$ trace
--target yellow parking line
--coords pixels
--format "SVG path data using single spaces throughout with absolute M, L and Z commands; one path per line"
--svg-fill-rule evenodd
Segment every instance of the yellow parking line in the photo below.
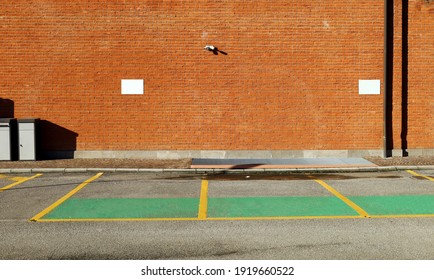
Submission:
M 201 220 L 198 218 L 92 218 L 60 219 L 40 219 L 36 221 L 41 222 L 139 222 L 137 221 L 145 222 L 149 222 L 182 221 L 250 221 L 273 220 L 305 220 L 312 219 L 316 220 L 327 219 L 363 219 L 366 217 L 360 216 L 284 216 L 278 217 L 228 217 L 212 218 L 208 217 L 206 220 Z M 370 218 L 380 219 L 397 218 L 434 218 L 434 214 L 411 214 L 407 215 L 374 215 L 368 217 Z
M 42 175 L 43 174 L 36 174 L 36 175 L 29 177 L 20 177 L 15 179 L 17 179 L 16 182 L 13 183 L 6 186 L 2 188 L 0 188 L 0 192 L 4 191 L 5 190 L 9 189 L 15 186 L 30 180 L 38 177 Z
M 278 216 L 276 217 L 235 217 L 227 218 L 223 217 L 215 218 L 207 218 L 207 220 L 214 221 L 223 221 L 225 220 L 232 221 L 251 220 L 249 221 L 270 220 L 294 220 L 315 219 L 356 219 L 365 218 L 361 216 Z
M 201 187 L 200 197 L 199 204 L 198 218 L 199 220 L 203 220 L 207 218 L 208 198 L 208 181 L 206 180 L 202 180 Z
M 29 220 L 33 221 L 37 221 L 57 207 L 76 193 L 83 188 L 88 184 L 93 181 L 100 177 L 103 173 L 99 173 L 94 176 L 88 179 L 84 182 L 79 185 L 67 194 L 45 209 Z
M 406 170 L 406 171 L 414 176 L 421 177 L 429 180 L 434 182 L 434 178 L 431 178 L 431 177 L 419 174 L 411 170 Z
M 399 215 L 372 215 L 371 218 L 434 218 L 434 214 L 401 214 Z
M 40 219 L 36 221 L 41 222 L 113 222 L 144 221 L 197 221 L 200 219 L 196 218 L 81 218 L 71 219 L 67 218 L 65 219 Z
M 8 178 L 9 180 L 14 181 L 19 181 L 29 178 L 27 177 L 10 177 L 12 178 Z
M 199 221 L 250 221 L 273 220 L 293 220 L 316 219 L 361 219 L 365 217 L 359 216 L 279 216 L 277 217 L 227 217 L 211 218 L 209 217 L 205 219 L 193 218 L 92 218 L 60 219 L 39 219 L 38 222 L 109 222 L 148 221 Z
M 323 186 L 326 189 L 334 195 L 340 199 L 349 206 L 353 209 L 363 217 L 369 218 L 370 216 L 368 213 L 359 206 L 349 199 L 344 196 L 322 180 L 313 180 Z

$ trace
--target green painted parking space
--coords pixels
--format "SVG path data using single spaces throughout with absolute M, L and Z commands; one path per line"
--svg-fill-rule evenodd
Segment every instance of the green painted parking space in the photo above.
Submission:
M 361 207 L 371 215 L 405 215 L 428 214 L 434 214 L 434 195 L 403 195 L 399 196 L 358 196 L 348 197 L 350 199 Z
M 196 218 L 199 204 L 199 199 L 191 198 L 166 198 L 162 199 L 150 198 L 115 198 L 93 199 L 77 199 L 71 198 L 43 217 L 43 219 L 117 219 L 126 218 L 130 219 L 137 218 Z
M 194 219 L 198 218 L 199 199 L 195 198 L 127 198 L 77 199 L 71 198 L 43 217 L 43 220 L 49 220 L 112 219 L 172 219 L 187 218 Z M 359 217 L 358 213 L 353 209 L 336 197 L 237 197 L 235 198 L 212 198 L 208 199 L 207 219 L 220 218 L 252 218 L 305 217 Z M 372 216 L 393 215 L 434 215 L 434 196 L 413 196 L 360 196 L 348 197 Z
M 271 184 L 267 181 L 267 191 L 262 190 L 262 185 L 257 183 L 251 188 L 245 183 L 240 185 L 216 184 L 209 186 L 207 180 L 201 180 L 200 192 L 198 191 L 199 181 L 191 181 L 191 186 L 182 181 L 182 190 L 175 188 L 168 190 L 164 181 L 160 182 L 152 181 L 148 184 L 137 185 L 133 188 L 129 188 L 129 183 L 121 186 L 114 179 L 115 184 L 106 186 L 110 181 L 100 184 L 94 183 L 103 173 L 99 173 L 80 184 L 30 220 L 37 221 L 124 220 L 202 220 L 263 219 L 358 218 L 367 218 L 423 216 L 434 216 L 434 194 L 423 192 L 418 188 L 408 189 L 397 189 L 392 186 L 390 191 L 384 185 L 382 190 L 383 194 L 369 195 L 373 189 L 370 184 L 359 186 L 355 184 L 348 186 L 339 182 L 329 184 L 324 181 L 315 179 L 306 180 L 302 183 L 282 184 Z M 80 195 L 76 194 L 90 183 L 94 184 Z M 414 192 L 414 194 L 404 194 L 396 195 L 397 191 Z M 266 196 L 270 190 L 279 195 Z M 188 196 L 181 197 L 185 191 L 189 189 Z M 331 185 L 337 184 L 340 192 Z M 366 187 L 371 187 L 370 191 L 365 191 Z
M 229 218 L 242 217 L 277 217 L 300 216 L 357 216 L 359 214 L 339 199 L 335 197 L 246 197 L 238 198 L 209 198 L 208 203 L 208 218 L 221 218 L 225 217 Z

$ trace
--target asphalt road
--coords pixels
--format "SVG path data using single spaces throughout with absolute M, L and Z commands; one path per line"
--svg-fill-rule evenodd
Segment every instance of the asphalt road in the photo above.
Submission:
M 434 259 L 434 204 L 429 200 L 425 206 L 414 205 L 434 195 L 434 181 L 404 171 L 383 173 L 301 174 L 296 175 L 222 174 L 211 176 L 168 173 L 162 174 L 106 173 L 84 186 L 51 211 L 58 211 L 57 218 L 65 215 L 65 221 L 29 221 L 33 217 L 91 178 L 96 173 L 59 174 L 47 173 L 31 179 L 36 174 L 5 174 L 0 179 L 0 188 L 16 184 L 0 192 L 0 259 L 227 259 Z M 108 221 L 95 219 L 90 221 L 69 221 L 67 215 L 92 211 L 99 215 L 98 209 L 70 211 L 76 204 L 77 209 L 85 202 L 114 201 L 113 208 L 123 205 L 115 203 L 146 199 L 187 199 L 202 204 L 203 182 L 207 182 L 208 207 L 218 207 L 220 202 L 227 210 L 216 220 L 212 220 L 211 213 L 203 220 L 196 219 L 182 220 L 170 219 L 174 212 L 166 212 L 169 219 L 156 219 Z M 333 199 L 344 205 L 343 200 L 336 198 L 336 193 L 355 201 L 359 196 L 360 206 L 370 214 L 375 213 L 371 218 L 363 218 L 354 210 L 354 217 L 340 216 L 328 218 L 328 211 L 313 217 L 304 217 L 303 207 L 295 214 L 269 217 L 263 207 L 272 207 L 276 197 L 290 197 L 295 200 L 309 197 L 320 201 Z M 384 197 L 391 197 L 401 204 L 401 198 L 417 198 L 416 203 L 411 201 L 397 210 L 391 206 L 384 210 L 377 200 Z M 244 198 L 262 198 L 258 204 L 248 204 Z M 238 209 L 240 204 L 253 207 L 248 214 Z M 318 180 L 333 188 L 334 193 L 319 184 Z M 423 175 L 434 176 L 434 171 L 422 171 Z M 413 207 L 419 211 L 425 211 L 422 218 L 417 212 L 412 212 Z M 389 209 L 393 212 L 383 216 L 381 212 Z M 376 199 L 365 201 L 366 196 Z M 405 212 L 394 213 L 402 208 Z M 395 213 L 395 218 L 388 217 Z

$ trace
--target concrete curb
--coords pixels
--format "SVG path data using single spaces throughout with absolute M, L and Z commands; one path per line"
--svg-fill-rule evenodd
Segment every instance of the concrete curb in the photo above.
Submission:
M 202 174 L 212 174 L 225 173 L 229 174 L 252 173 L 339 173 L 362 172 L 381 172 L 411 170 L 434 170 L 434 165 L 427 166 L 388 166 L 366 167 L 346 167 L 338 168 L 334 167 L 330 168 L 325 167 L 319 168 L 289 168 L 275 169 L 277 168 L 269 169 L 265 168 L 249 169 L 226 169 L 208 168 L 177 169 L 171 168 L 167 169 L 155 168 L 10 168 L 0 169 L 0 173 L 74 173 L 97 172 L 119 172 L 142 173 L 179 173 Z

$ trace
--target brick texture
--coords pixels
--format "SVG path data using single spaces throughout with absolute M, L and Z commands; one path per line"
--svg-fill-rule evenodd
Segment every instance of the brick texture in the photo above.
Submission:
M 15 117 L 39 117 L 76 134 L 76 150 L 298 150 L 381 149 L 383 144 L 383 87 L 380 95 L 358 95 L 358 79 L 379 79 L 383 82 L 383 1 L 373 0 L 360 1 L 352 0 L 317 1 L 283 0 L 201 0 L 90 1 L 40 0 L 36 1 L 5 0 L 0 7 L 0 98 L 13 100 Z M 434 100 L 432 93 L 434 82 L 430 68 L 434 58 L 434 6 L 421 0 L 409 0 L 409 23 L 408 148 L 434 148 Z M 394 103 L 394 147 L 399 149 L 401 128 L 401 59 L 400 0 L 396 0 L 395 24 Z M 121 79 L 145 79 L 145 95 L 121 95 Z M 202 49 L 209 43 L 228 53 L 215 55 Z
M 409 70 L 408 79 L 408 138 L 409 146 L 416 148 L 434 148 L 434 72 L 432 71 L 434 63 L 434 30 L 432 27 L 434 23 L 434 2 L 425 0 L 409 0 L 409 19 L 408 50 L 408 66 Z

